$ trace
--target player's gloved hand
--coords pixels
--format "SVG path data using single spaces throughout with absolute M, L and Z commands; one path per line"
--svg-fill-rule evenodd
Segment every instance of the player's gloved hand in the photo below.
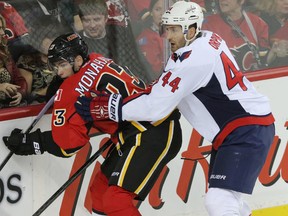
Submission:
M 110 119 L 116 122 L 118 122 L 122 121 L 122 96 L 119 94 L 110 94 L 102 92 L 97 91 L 93 93 L 93 97 L 80 96 L 74 104 L 77 112 L 82 118 L 84 120 L 89 122 L 90 121 L 98 121 Z
M 41 154 L 45 151 L 41 144 L 41 133 L 40 129 L 28 134 L 24 134 L 21 129 L 15 128 L 11 133 L 9 137 L 5 136 L 4 135 L 3 140 L 8 149 L 14 153 L 18 155 L 24 155 Z

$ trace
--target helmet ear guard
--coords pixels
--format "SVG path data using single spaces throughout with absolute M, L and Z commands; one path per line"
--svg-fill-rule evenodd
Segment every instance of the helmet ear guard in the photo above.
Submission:
M 75 63 L 74 62 L 75 57 L 79 55 L 82 57 L 85 63 L 88 58 L 88 47 L 84 41 L 78 34 L 74 33 L 68 33 L 70 34 L 65 34 L 58 37 L 53 41 L 49 47 L 48 52 L 48 65 L 51 70 L 56 62 L 63 61 L 67 61 L 71 64 Z
M 200 32 L 204 18 L 203 11 L 201 7 L 197 4 L 193 2 L 179 1 L 175 3 L 163 14 L 162 19 L 162 26 L 165 25 L 180 25 L 182 28 L 182 30 L 186 40 L 187 41 L 186 35 L 190 26 L 196 23 L 196 32 L 194 38 L 190 39 L 189 41 L 193 40 L 198 34 Z

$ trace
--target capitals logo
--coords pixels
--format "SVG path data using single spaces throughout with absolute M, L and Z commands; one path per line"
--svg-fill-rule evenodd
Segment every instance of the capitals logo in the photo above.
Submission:
M 189 57 L 192 51 L 192 50 L 188 51 L 187 51 L 183 53 L 178 55 L 175 53 L 174 52 L 171 56 L 172 60 L 174 60 L 176 62 L 179 58 L 180 62 L 181 62 Z

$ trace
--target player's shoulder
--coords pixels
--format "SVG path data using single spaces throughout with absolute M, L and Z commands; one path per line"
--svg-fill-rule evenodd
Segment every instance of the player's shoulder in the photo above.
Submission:
M 197 59 L 196 63 L 194 64 L 204 64 L 207 62 L 213 62 L 215 59 L 215 57 L 219 56 L 219 52 L 221 52 L 224 47 L 226 43 L 222 38 L 222 37 L 215 33 L 211 31 L 203 30 L 202 32 L 201 30 L 201 35 L 186 48 L 191 48 L 192 52 L 190 57 L 195 63 L 195 59 Z
M 73 112 L 70 110 L 74 109 L 73 106 L 76 99 L 79 95 L 80 94 L 75 91 L 75 88 L 77 81 L 75 78 L 74 74 L 73 76 L 70 77 L 64 80 L 62 84 L 60 86 L 56 93 L 56 95 L 54 103 L 54 111 L 55 109 L 60 110 L 66 110 L 67 114 L 68 115 L 69 115 Z
M 105 56 L 100 53 L 93 52 L 89 54 L 89 61 L 87 62 L 91 62 L 90 63 L 94 61 L 95 59 L 101 61 L 105 62 L 109 62 L 113 60 Z
M 91 53 L 90 53 L 88 57 L 88 61 L 85 62 L 85 64 L 83 64 L 81 70 L 82 72 L 86 70 L 88 69 L 86 68 L 93 68 L 98 71 L 97 73 L 104 67 L 108 64 L 112 62 L 113 60 L 102 55 L 103 54 L 93 52 Z
M 105 57 L 100 53 L 93 52 L 89 54 L 89 59 L 90 61 L 94 59 L 97 59 L 101 57 Z
M 200 36 L 187 47 L 189 47 L 193 50 L 197 51 L 198 54 L 202 54 L 205 55 L 213 50 L 216 51 L 220 48 L 216 49 L 215 50 L 215 46 L 210 46 L 212 45 L 210 44 L 215 45 L 214 43 L 218 43 L 219 47 L 221 44 L 221 42 L 224 40 L 219 35 L 214 32 L 206 30 L 202 30 Z
M 201 34 L 198 38 L 201 42 L 202 39 L 202 41 L 209 40 L 214 33 L 213 31 L 207 30 L 203 30 L 202 29 Z

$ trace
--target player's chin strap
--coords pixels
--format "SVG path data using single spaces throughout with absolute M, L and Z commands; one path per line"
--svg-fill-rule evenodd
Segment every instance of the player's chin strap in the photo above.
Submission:
M 184 38 L 186 42 L 185 45 L 186 46 L 188 46 L 196 37 L 196 33 L 192 39 L 187 39 L 187 34 L 188 33 L 184 34 Z
M 188 32 L 187 30 L 184 34 L 184 36 L 185 42 L 186 40 L 185 46 L 187 46 L 193 41 L 197 38 L 201 36 L 201 34 L 200 30 L 196 29 L 194 36 L 190 39 L 187 39 L 187 32 Z

